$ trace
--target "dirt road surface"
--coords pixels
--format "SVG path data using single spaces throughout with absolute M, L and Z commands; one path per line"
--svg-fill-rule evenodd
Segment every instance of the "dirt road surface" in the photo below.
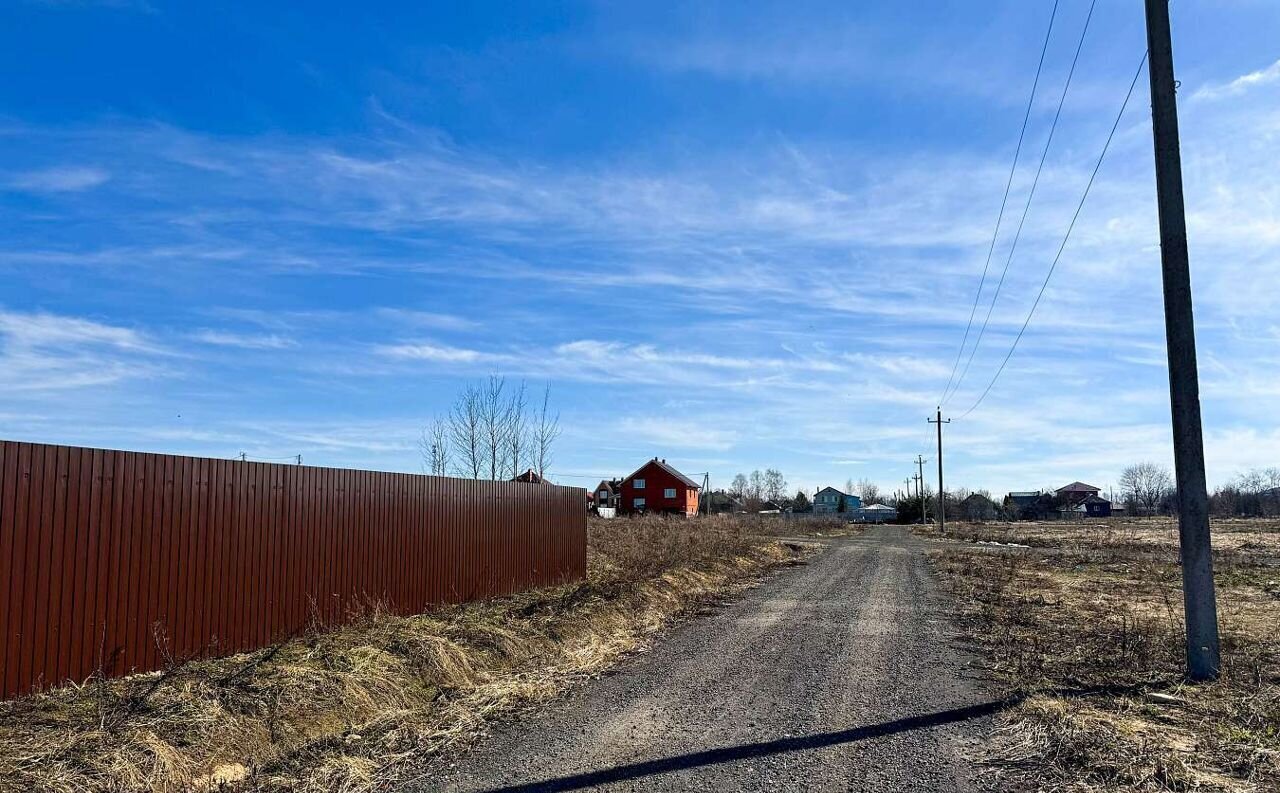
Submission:
M 924 558 L 924 545 L 901 527 L 875 527 L 858 537 L 833 540 L 810 564 L 781 572 L 732 603 L 670 632 L 649 652 L 629 659 L 612 675 L 591 683 L 535 715 L 496 726 L 490 735 L 467 753 L 437 757 L 421 770 L 410 789 L 425 791 L 824 791 L 966 791 L 983 789 L 967 756 L 990 729 L 992 714 L 1002 706 L 993 692 L 982 684 L 971 657 L 957 647 Z

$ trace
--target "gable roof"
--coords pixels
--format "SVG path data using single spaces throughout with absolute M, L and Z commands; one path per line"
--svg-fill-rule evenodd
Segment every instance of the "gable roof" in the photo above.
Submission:
M 605 491 L 613 495 L 617 489 L 618 480 L 602 480 L 593 492 L 598 493 L 601 491 Z
M 846 494 L 836 488 L 829 486 L 817 490 L 815 494 L 816 495 L 823 493 L 827 491 L 832 491 L 838 494 L 843 496 L 847 496 L 849 494 Z
M 701 497 L 713 505 L 723 505 L 744 506 L 742 501 L 730 494 L 722 490 L 717 490 L 703 495 Z
M 1055 491 L 1058 493 L 1098 493 L 1102 489 L 1077 481 Z
M 666 463 L 665 459 L 661 460 L 655 457 L 648 461 L 630 475 L 626 477 L 624 481 L 633 479 L 648 466 L 655 465 L 675 477 L 688 487 L 696 490 L 700 490 L 701 486 L 671 466 Z
M 545 484 L 545 479 L 531 468 L 522 473 L 509 481 L 517 482 L 521 482 L 537 484 Z

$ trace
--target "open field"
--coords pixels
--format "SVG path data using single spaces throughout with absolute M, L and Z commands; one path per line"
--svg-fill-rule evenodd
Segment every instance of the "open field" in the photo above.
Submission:
M 0 789 L 17 791 L 242 789 L 363 790 L 397 779 L 408 759 L 471 740 L 493 716 L 546 701 L 640 647 L 679 616 L 746 586 L 770 568 L 796 562 L 805 550 L 760 538 L 757 530 L 723 518 L 710 527 L 700 521 L 648 519 L 591 522 L 587 578 L 583 583 L 401 617 L 390 616 L 371 603 L 357 623 L 330 630 L 318 624 L 304 636 L 254 653 L 175 666 L 163 672 L 66 688 L 0 705 Z
M 1037 548 L 1056 548 L 1088 553 L 1101 551 L 1166 553 L 1170 559 L 1177 559 L 1178 533 L 1176 518 L 1159 518 L 1101 519 L 1078 522 L 1048 521 L 965 523 L 947 523 L 947 539 L 969 542 L 995 542 L 1021 544 Z M 1280 519 L 1212 519 L 1214 554 L 1221 556 L 1236 556 L 1247 561 L 1261 563 L 1273 560 L 1280 565 Z M 913 527 L 917 534 L 936 538 L 940 536 L 936 524 Z
M 1195 686 L 1183 683 L 1182 595 L 1174 525 L 1169 521 L 1114 521 L 1109 524 L 997 524 L 948 526 L 949 540 L 932 552 L 934 568 L 955 598 L 954 608 L 967 635 L 984 651 L 992 674 L 1029 698 L 1001 716 L 1001 726 L 984 759 L 1030 790 L 1191 790 L 1263 791 L 1280 789 L 1280 575 L 1275 556 L 1280 550 L 1280 526 L 1273 521 L 1214 523 L 1223 658 L 1222 680 Z M 977 542 L 1025 545 L 1031 548 L 997 548 Z M 937 538 L 935 526 L 920 533 Z

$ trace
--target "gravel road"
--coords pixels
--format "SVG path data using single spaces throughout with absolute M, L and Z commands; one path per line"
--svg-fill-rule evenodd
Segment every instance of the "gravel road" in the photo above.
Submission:
M 965 755 L 991 728 L 991 716 L 1001 705 L 973 668 L 973 659 L 955 645 L 919 542 L 901 527 L 882 526 L 857 537 L 834 540 L 807 565 L 780 572 L 739 599 L 668 634 L 649 652 L 625 661 L 614 674 L 587 685 L 532 716 L 497 725 L 479 745 L 460 755 L 436 757 L 421 772 L 415 791 L 716 790 L 968 791 L 980 789 Z

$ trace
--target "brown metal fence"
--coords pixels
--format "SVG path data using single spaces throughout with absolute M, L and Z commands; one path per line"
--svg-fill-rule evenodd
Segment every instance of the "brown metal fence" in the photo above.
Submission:
M 248 462 L 0 441 L 0 690 L 6 698 L 69 680 L 81 681 L 100 669 L 110 676 L 162 668 L 169 660 L 229 654 L 267 645 L 302 630 L 314 620 L 335 625 L 374 600 L 401 614 L 417 613 L 430 604 L 460 602 L 579 579 L 585 574 L 585 494 L 578 488 Z

